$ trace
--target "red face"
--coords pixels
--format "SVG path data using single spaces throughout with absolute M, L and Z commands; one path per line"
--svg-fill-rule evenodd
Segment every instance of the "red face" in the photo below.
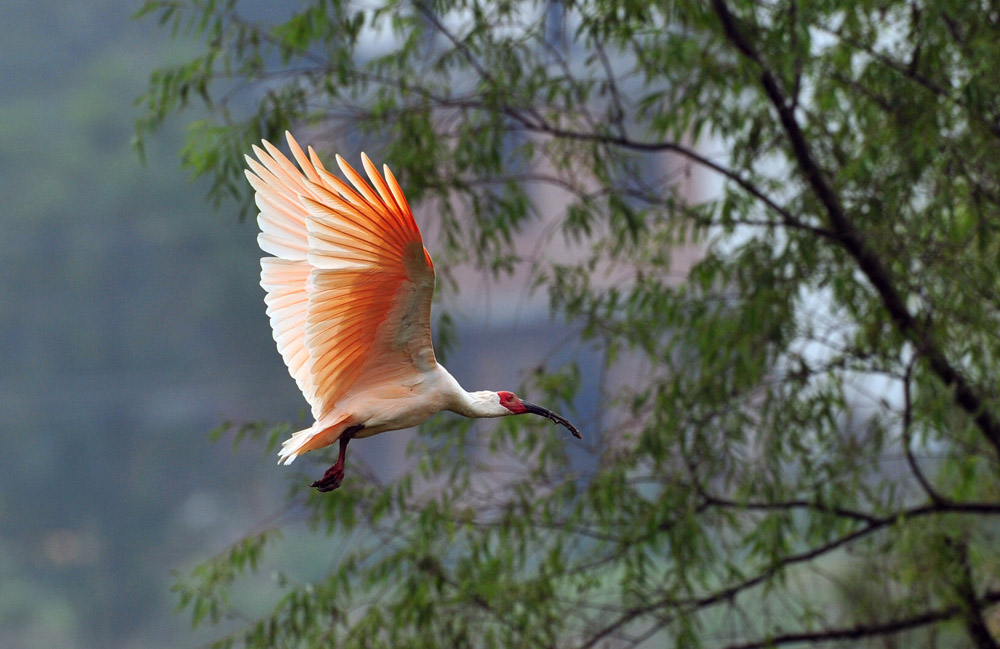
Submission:
M 514 393 L 507 391 L 499 391 L 497 393 L 500 399 L 500 404 L 509 410 L 514 414 L 523 414 L 527 412 L 521 401 Z

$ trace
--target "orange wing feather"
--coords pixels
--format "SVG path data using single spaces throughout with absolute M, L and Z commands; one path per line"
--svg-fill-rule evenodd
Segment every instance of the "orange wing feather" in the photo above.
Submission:
M 261 281 L 278 349 L 318 420 L 331 411 L 339 400 L 376 382 L 387 380 L 405 381 L 406 376 L 431 369 L 435 362 L 430 333 L 430 312 L 434 283 L 433 265 L 401 189 L 388 167 L 384 167 L 384 179 L 364 153 L 361 157 L 372 186 L 338 155 L 337 162 L 350 185 L 328 172 L 310 147 L 307 157 L 290 134 L 286 133 L 291 151 L 302 172 L 266 140 L 263 149 L 253 148 L 260 162 L 248 158 L 248 178 L 256 193 L 261 232 L 257 239 L 262 249 L 277 256 L 263 258 Z

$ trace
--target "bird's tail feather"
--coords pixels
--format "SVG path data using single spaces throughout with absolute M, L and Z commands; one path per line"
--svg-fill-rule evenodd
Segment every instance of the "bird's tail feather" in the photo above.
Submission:
M 336 441 L 344 430 L 349 426 L 350 415 L 344 415 L 332 424 L 316 422 L 309 428 L 293 433 L 288 439 L 284 441 L 279 452 L 279 465 L 289 465 L 299 456 L 309 451 L 329 445 Z
M 305 452 L 302 448 L 310 439 L 315 433 L 315 423 L 312 427 L 295 432 L 288 439 L 283 442 L 282 447 L 279 451 L 279 465 L 289 465 L 301 454 Z

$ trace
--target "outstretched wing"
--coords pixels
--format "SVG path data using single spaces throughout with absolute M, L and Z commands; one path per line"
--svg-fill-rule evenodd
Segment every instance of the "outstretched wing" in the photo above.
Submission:
M 388 167 L 383 167 L 384 179 L 364 153 L 362 159 L 371 185 L 337 155 L 337 162 L 350 185 L 328 172 L 310 147 L 307 157 L 290 134 L 285 134 L 300 171 L 272 145 L 264 141 L 265 150 L 253 147 L 259 162 L 249 157 L 247 176 L 256 193 L 261 232 L 257 239 L 261 248 L 277 257 L 263 257 L 261 283 L 267 293 L 265 300 L 278 349 L 318 420 L 347 394 L 381 382 L 403 383 L 436 364 L 430 334 L 430 311 L 434 285 L 433 265 L 404 196 Z

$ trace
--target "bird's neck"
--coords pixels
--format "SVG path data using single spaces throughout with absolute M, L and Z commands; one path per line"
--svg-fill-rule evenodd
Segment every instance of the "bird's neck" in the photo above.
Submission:
M 499 398 L 496 392 L 488 391 L 479 391 L 471 392 L 467 391 L 439 364 L 441 379 L 449 395 L 447 409 L 458 414 L 472 418 L 496 417 L 511 414 L 499 404 Z
M 460 407 L 454 410 L 454 411 L 467 417 L 480 418 L 501 416 L 508 413 L 500 410 L 499 399 L 495 392 L 487 391 L 467 392 L 463 390 Z

